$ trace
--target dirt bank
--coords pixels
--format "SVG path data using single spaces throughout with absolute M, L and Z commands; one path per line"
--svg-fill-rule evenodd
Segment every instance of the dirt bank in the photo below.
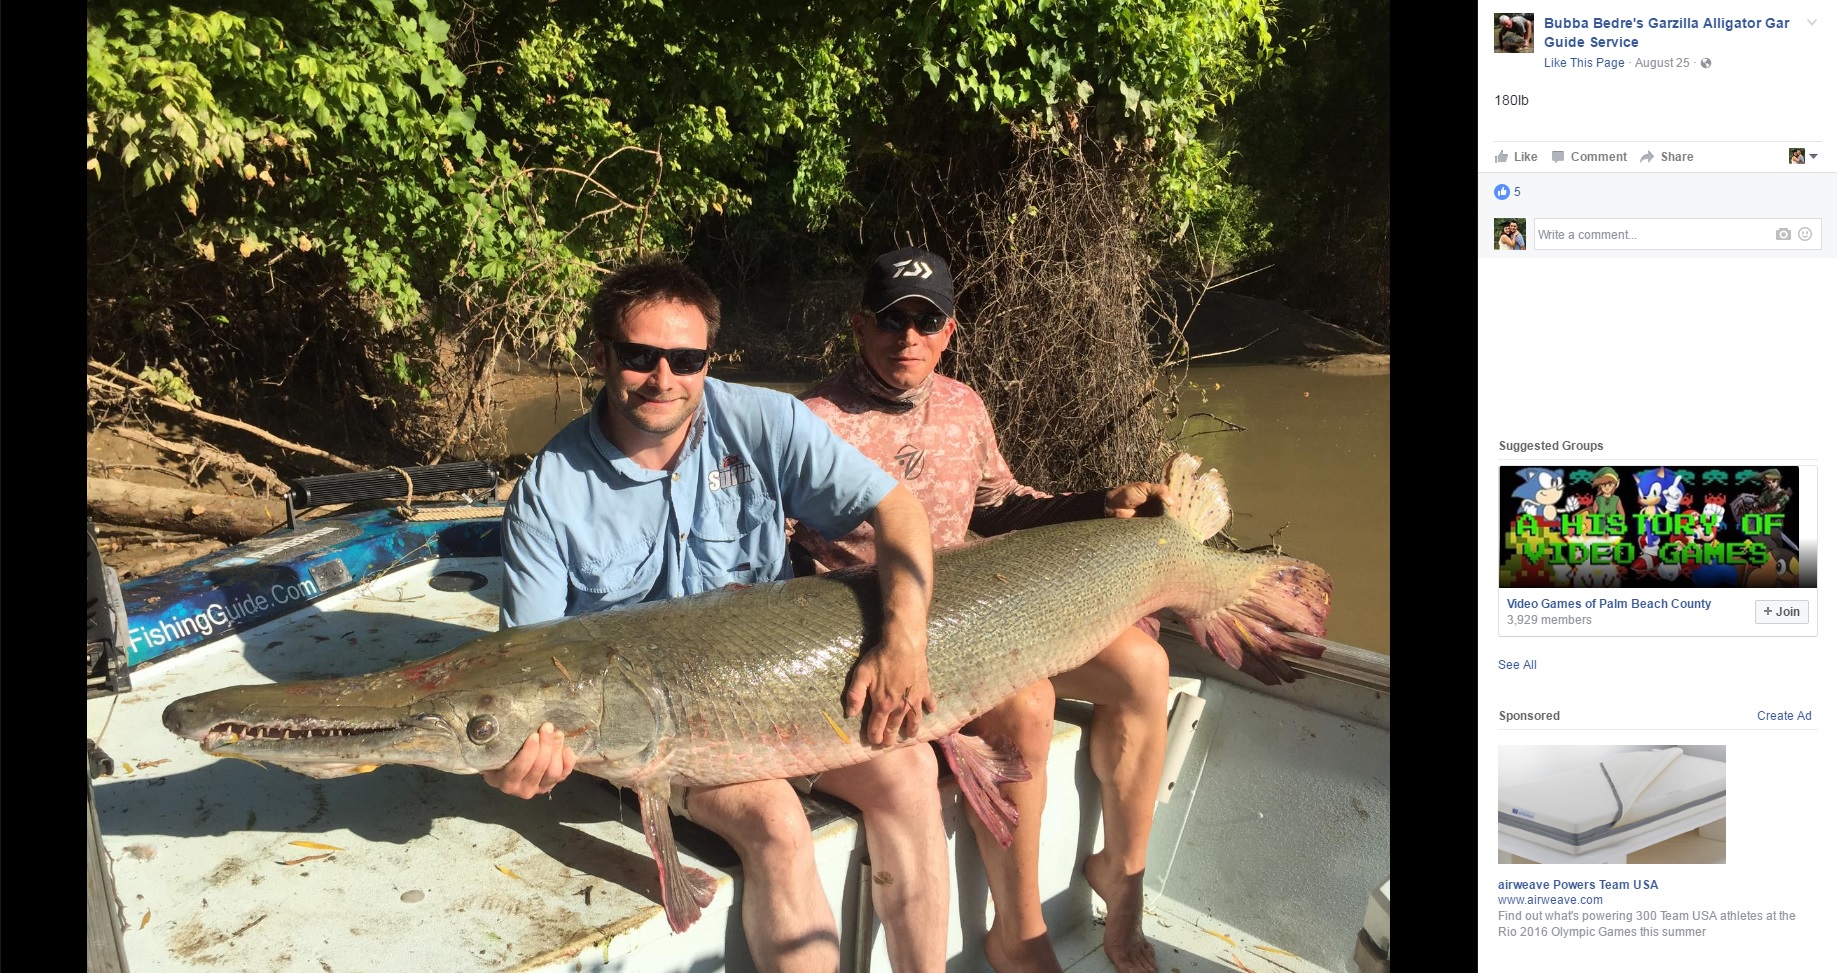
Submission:
M 1218 292 L 1208 295 L 1193 314 L 1186 332 L 1193 356 L 1202 364 L 1307 364 L 1311 367 L 1337 367 L 1368 372 L 1379 367 L 1388 369 L 1389 349 L 1365 337 L 1277 302 Z M 1329 366 L 1324 363 L 1345 356 L 1355 356 L 1342 366 Z

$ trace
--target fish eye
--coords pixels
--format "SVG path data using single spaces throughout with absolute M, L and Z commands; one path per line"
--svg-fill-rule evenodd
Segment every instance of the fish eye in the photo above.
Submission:
M 498 726 L 494 717 L 487 715 L 476 716 L 468 723 L 467 734 L 471 741 L 478 744 L 484 744 L 490 741 L 497 735 Z

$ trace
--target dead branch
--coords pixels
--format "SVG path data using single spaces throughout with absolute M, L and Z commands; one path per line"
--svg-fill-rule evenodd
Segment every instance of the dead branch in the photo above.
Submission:
M 105 553 L 149 545 L 165 548 L 178 544 L 189 544 L 212 540 L 196 533 L 178 533 L 136 528 L 123 528 L 117 525 L 97 525 L 98 546 Z
M 224 549 L 228 546 L 224 541 L 207 540 L 200 542 L 173 546 L 162 549 L 143 547 L 130 551 L 113 552 L 104 559 L 106 564 L 116 569 L 123 580 L 152 575 L 192 560 Z
M 1156 254 L 1147 239 L 1144 215 L 1150 205 L 1142 182 L 1126 169 L 1075 148 L 1072 152 L 1021 135 L 1014 145 L 1017 155 L 996 186 L 984 187 L 966 202 L 969 217 L 948 243 L 951 257 L 962 269 L 956 276 L 961 327 L 945 364 L 947 373 L 975 387 L 984 398 L 1008 462 L 1021 481 L 1045 490 L 1088 489 L 1149 477 L 1161 468 L 1170 449 L 1164 438 L 1168 392 L 1160 380 L 1165 361 L 1146 322 L 1158 298 Z
M 147 432 L 126 427 L 114 426 L 109 430 L 119 437 L 190 458 L 200 458 L 210 465 L 240 473 L 265 484 L 269 492 L 283 495 L 289 488 L 280 475 L 265 467 L 205 445 L 193 445 L 169 441 Z
M 321 458 L 352 471 L 365 471 L 364 467 L 325 451 L 284 439 L 252 425 L 177 402 L 159 393 L 155 387 L 133 375 L 91 359 L 88 363 L 90 368 L 129 383 L 129 388 L 146 394 L 151 400 L 169 408 L 212 422 L 249 433 L 283 448 Z M 127 391 L 120 386 L 93 375 L 88 377 L 91 384 L 120 391 Z
M 1186 437 L 1186 425 L 1194 418 L 1202 417 L 1212 419 L 1223 424 L 1228 428 L 1218 431 L 1249 431 L 1246 427 L 1208 412 L 1195 412 L 1183 419 L 1179 431 L 1171 438 L 1175 441 L 1183 441 Z
M 490 395 L 490 383 L 501 348 L 501 343 L 495 336 L 491 341 L 492 346 L 489 354 L 480 356 L 459 411 L 441 445 L 426 462 L 430 465 L 439 464 L 449 449 L 460 430 L 465 426 L 475 403 L 487 406 Z
M 643 235 L 648 216 L 648 211 L 652 202 L 656 196 L 660 187 L 664 172 L 664 160 L 661 152 L 662 138 L 660 133 L 658 141 L 658 148 L 654 153 L 658 167 L 650 192 L 647 196 L 641 210 L 635 238 L 635 256 L 641 258 L 643 254 Z
M 286 522 L 286 505 L 279 500 L 233 497 L 194 491 L 150 486 L 89 477 L 87 491 L 88 513 L 100 522 L 193 533 L 237 543 L 258 536 Z
M 1276 333 L 1275 328 L 1239 347 L 1197 355 L 1189 355 L 1184 358 L 1184 362 L 1196 361 L 1202 359 L 1223 356 L 1246 350 L 1257 342 Z

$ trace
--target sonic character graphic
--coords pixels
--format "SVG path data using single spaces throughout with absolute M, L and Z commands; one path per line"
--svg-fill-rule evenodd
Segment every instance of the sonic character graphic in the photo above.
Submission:
M 1560 508 L 1556 505 L 1563 500 L 1565 486 L 1563 470 L 1548 468 L 1525 468 L 1514 471 L 1524 481 L 1514 490 L 1512 497 L 1521 499 L 1520 513 L 1532 515 L 1544 526 L 1555 527 L 1561 514 L 1574 512 L 1580 505 L 1578 497 L 1571 496 Z

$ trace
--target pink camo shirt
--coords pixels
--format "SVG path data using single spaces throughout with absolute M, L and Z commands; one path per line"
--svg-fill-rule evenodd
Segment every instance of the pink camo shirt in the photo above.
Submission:
M 846 370 L 823 381 L 803 395 L 803 401 L 839 435 L 900 481 L 919 499 L 929 517 L 935 550 L 963 544 L 974 509 L 998 505 L 1012 496 L 1046 498 L 1052 495 L 1018 484 L 998 447 L 989 414 L 979 395 L 969 386 L 940 374 L 933 374 L 931 391 L 910 411 L 893 412 L 849 383 Z M 793 536 L 822 564 L 832 569 L 873 562 L 873 526 L 865 523 L 833 543 L 801 523 Z

